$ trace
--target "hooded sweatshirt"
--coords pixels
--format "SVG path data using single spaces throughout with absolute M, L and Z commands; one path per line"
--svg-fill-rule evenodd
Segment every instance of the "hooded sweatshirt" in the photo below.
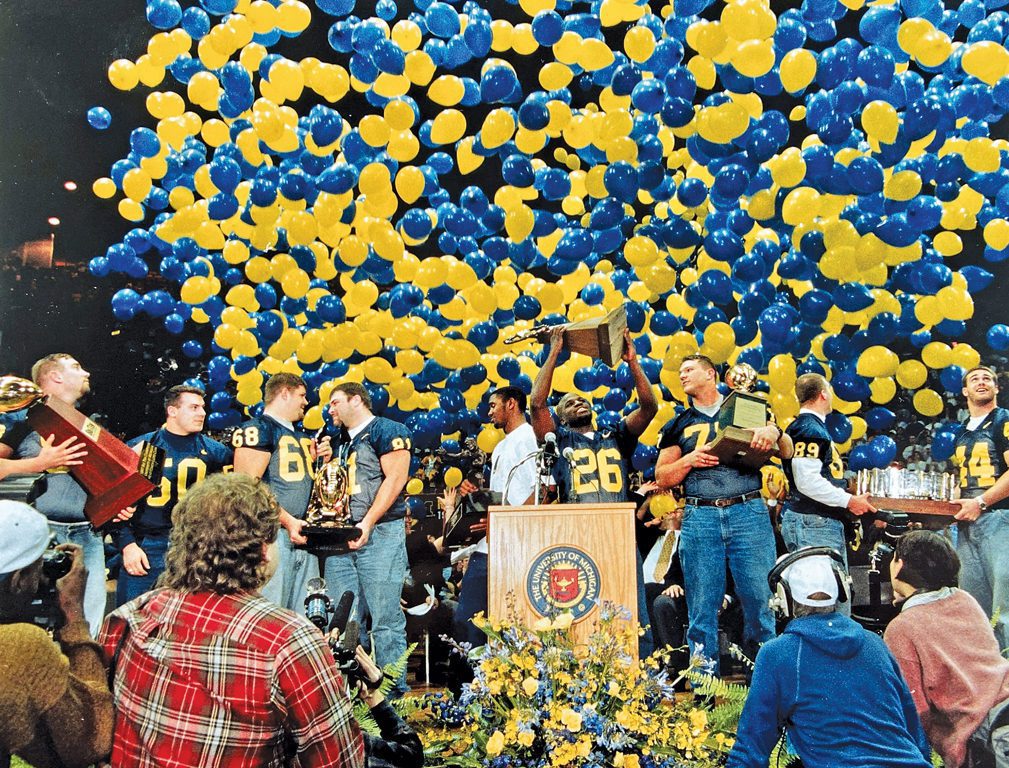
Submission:
M 898 667 L 882 640 L 843 615 L 835 613 L 792 619 L 781 636 L 766 643 L 757 655 L 750 691 L 741 717 L 736 742 L 728 761 L 728 767 L 764 767 L 783 727 L 787 729 L 790 743 L 807 768 L 835 768 L 842 765 L 869 768 L 931 768 L 930 753 L 911 695 Z

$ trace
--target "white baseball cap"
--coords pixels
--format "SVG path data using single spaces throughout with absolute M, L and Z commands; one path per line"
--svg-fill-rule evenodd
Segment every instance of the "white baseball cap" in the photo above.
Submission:
M 43 515 L 27 504 L 10 500 L 0 500 L 0 574 L 8 574 L 30 565 L 40 558 L 50 543 L 50 532 L 47 520 Z
M 830 606 L 838 601 L 838 584 L 832 560 L 828 555 L 815 555 L 801 558 L 786 568 L 782 573 L 782 581 L 787 582 L 793 603 L 814 607 Z M 828 598 L 813 598 L 809 596 L 824 592 Z

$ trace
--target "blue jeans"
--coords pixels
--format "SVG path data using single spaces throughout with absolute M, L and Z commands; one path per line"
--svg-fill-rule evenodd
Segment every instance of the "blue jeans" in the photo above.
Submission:
M 49 527 L 57 544 L 76 544 L 82 548 L 87 575 L 84 598 L 84 612 L 92 637 L 96 637 L 103 621 L 106 607 L 106 565 L 103 541 L 87 522 L 73 523 L 62 523 L 49 520 Z
M 774 618 L 769 606 L 770 592 L 766 579 L 775 562 L 775 548 L 773 532 L 767 510 L 761 498 L 726 507 L 686 505 L 680 541 L 680 554 L 688 612 L 688 642 L 692 654 L 701 654 L 708 660 L 712 670 L 718 675 L 718 615 L 726 589 L 726 562 L 732 575 L 744 615 L 744 639 L 748 645 L 755 645 L 773 638 L 775 629 Z
M 787 506 L 782 516 L 781 533 L 786 546 L 790 553 L 802 548 L 824 546 L 830 547 L 839 553 L 844 560 L 844 565 L 846 572 L 848 568 L 846 538 L 843 523 L 839 520 L 813 514 L 798 513 Z M 850 601 L 838 602 L 838 611 L 846 616 L 851 616 L 851 606 Z
M 133 576 L 127 573 L 125 569 L 120 569 L 117 584 L 117 605 L 121 605 L 153 589 L 157 580 L 165 569 L 165 558 L 168 548 L 168 536 L 148 536 L 137 542 L 148 558 L 149 566 L 147 574 L 142 576 Z
M 400 601 L 408 566 L 405 539 L 405 521 L 400 519 L 380 523 L 372 530 L 369 540 L 362 549 L 339 555 L 330 555 L 325 562 L 325 578 L 329 595 L 335 604 L 346 591 L 354 592 L 355 599 L 352 617 L 360 621 L 364 613 L 362 599 L 371 618 L 371 630 L 375 658 L 379 666 L 384 667 L 398 660 L 406 650 L 406 620 Z M 405 691 L 405 679 L 401 678 L 397 687 Z
M 474 552 L 470 556 L 467 568 L 462 581 L 454 621 L 454 634 L 457 640 L 470 643 L 474 648 L 486 645 L 487 636 L 470 621 L 480 611 L 486 615 L 488 607 L 488 554 Z
M 294 548 L 292 544 L 287 530 L 282 527 L 278 532 L 276 549 L 278 559 L 277 568 L 273 576 L 261 589 L 262 596 L 275 603 L 301 615 L 305 614 L 304 600 L 307 594 L 307 582 L 311 579 L 319 576 L 318 560 L 316 556 L 303 549 Z
M 1001 650 L 1009 647 L 1009 547 L 1005 546 L 1009 538 L 1009 510 L 992 510 L 983 514 L 973 523 L 958 523 L 957 552 L 961 562 L 959 585 L 974 597 L 990 618 L 998 611 L 999 617 L 994 631 Z

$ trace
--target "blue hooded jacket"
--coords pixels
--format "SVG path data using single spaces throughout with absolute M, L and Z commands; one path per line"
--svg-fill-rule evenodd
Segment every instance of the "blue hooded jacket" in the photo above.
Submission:
M 807 768 L 836 768 L 840 766 L 861 766 L 867 768 L 930 768 L 931 753 L 911 696 L 897 664 L 881 639 L 839 613 L 801 617 L 790 621 L 782 635 L 764 644 L 757 656 L 750 692 L 743 710 L 736 741 L 727 764 L 731 768 L 764 768 L 783 727 L 787 728 L 789 740 Z

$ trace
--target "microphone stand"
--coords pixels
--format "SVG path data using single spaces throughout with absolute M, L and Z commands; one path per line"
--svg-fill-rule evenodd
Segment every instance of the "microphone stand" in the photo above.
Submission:
M 502 495 L 502 503 L 507 503 L 508 493 L 514 474 L 518 468 L 531 460 L 536 460 L 537 474 L 537 480 L 534 490 L 534 504 L 540 504 L 541 482 L 544 477 L 549 477 L 550 471 L 557 459 L 557 455 L 549 454 L 541 448 L 528 454 L 512 467 L 508 474 Z

